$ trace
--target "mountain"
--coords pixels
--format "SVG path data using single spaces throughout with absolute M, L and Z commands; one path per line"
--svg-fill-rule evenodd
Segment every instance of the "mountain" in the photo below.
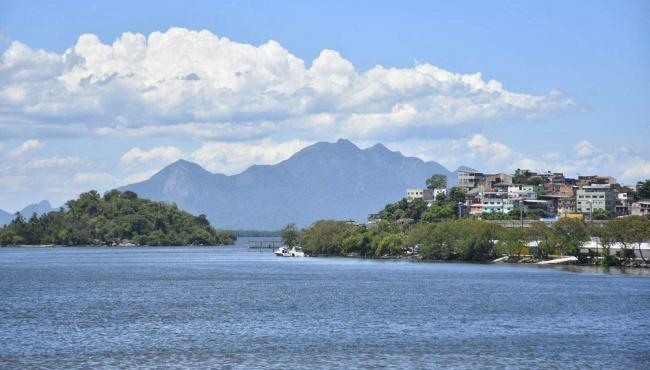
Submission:
M 26 218 L 30 218 L 33 213 L 35 213 L 40 216 L 41 215 L 55 210 L 47 200 L 43 200 L 38 203 L 28 205 L 19 212 Z
M 38 203 L 31 204 L 19 211 L 23 217 L 28 218 L 34 213 L 40 216 L 41 215 L 55 210 L 47 200 L 43 200 Z M 9 223 L 15 218 L 15 214 L 0 210 L 0 227 Z
M 3 226 L 7 224 L 13 220 L 14 216 L 14 215 L 10 213 L 0 209 L 0 226 Z
M 205 213 L 213 225 L 220 228 L 245 229 L 279 229 L 291 221 L 305 227 L 318 219 L 349 219 L 361 221 L 366 219 L 368 213 L 379 211 L 385 204 L 403 198 L 407 187 L 423 187 L 426 179 L 433 174 L 446 174 L 452 186 L 457 177 L 437 162 L 425 162 L 418 158 L 404 156 L 399 152 L 392 151 L 381 144 L 362 150 L 348 140 L 341 139 L 335 143 L 319 142 L 303 149 L 286 160 L 274 165 L 253 165 L 240 174 L 230 176 L 210 173 L 197 164 L 183 160 L 173 163 L 143 182 L 124 186 L 119 190 L 131 190 L 145 198 L 176 203 L 180 207 L 195 214 Z

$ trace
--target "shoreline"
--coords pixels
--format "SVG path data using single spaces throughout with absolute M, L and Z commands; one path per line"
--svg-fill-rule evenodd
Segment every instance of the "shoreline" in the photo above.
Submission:
M 497 261 L 503 257 L 488 261 L 456 260 L 428 259 L 421 258 L 418 256 L 383 256 L 379 257 L 373 256 L 343 255 L 308 255 L 309 257 L 318 258 L 344 258 L 383 261 L 402 261 L 424 263 L 455 263 L 472 264 L 495 265 L 530 266 L 547 267 L 565 267 L 572 266 L 583 267 L 606 268 L 631 269 L 644 270 L 650 271 L 650 263 L 644 263 L 637 261 L 632 265 L 616 265 L 604 266 L 600 264 L 588 263 L 584 263 L 576 260 L 564 263 L 549 263 L 541 264 L 538 262 L 546 262 L 564 258 L 564 257 L 543 260 L 539 259 L 525 258 L 521 261 L 509 261 L 505 260 Z

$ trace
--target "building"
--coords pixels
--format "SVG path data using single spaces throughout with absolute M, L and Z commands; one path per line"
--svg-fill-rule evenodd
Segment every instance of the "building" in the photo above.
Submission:
M 641 200 L 631 204 L 630 209 L 630 214 L 636 216 L 645 216 L 650 215 L 650 200 Z
M 442 194 L 442 195 L 446 196 L 447 194 L 447 189 L 445 188 L 436 188 L 434 189 L 433 190 L 433 200 L 437 199 L 438 195 Z
M 526 200 L 537 199 L 537 195 L 535 191 L 533 185 L 512 185 L 507 187 L 507 196 L 509 199 L 520 200 Z
M 500 193 L 494 192 L 483 192 L 481 199 L 481 213 L 504 213 L 504 206 L 503 199 Z
M 484 181 L 485 175 L 480 172 L 472 171 L 466 170 L 468 171 L 458 171 L 458 186 L 463 187 L 468 189 L 472 189 L 478 186 Z
M 627 193 L 618 193 L 617 196 L 615 203 L 615 214 L 617 217 L 621 216 L 625 216 L 630 214 L 630 209 L 631 199 L 629 198 Z
M 431 202 L 434 200 L 433 191 L 429 189 L 415 188 L 411 188 L 413 189 L 407 189 L 407 202 L 412 202 L 416 199 L 421 199 L 426 202 Z
M 609 184 L 598 184 L 594 185 L 584 186 L 577 190 L 576 195 L 576 212 L 589 213 L 598 210 L 604 210 L 613 214 L 615 211 L 615 204 L 616 194 Z
M 577 185 L 581 187 L 595 185 L 613 185 L 617 183 L 615 178 L 610 176 L 603 176 L 591 175 L 589 176 L 579 176 L 577 181 Z
M 576 198 L 572 196 L 568 197 L 564 196 L 566 197 L 558 198 L 557 205 L 557 213 L 561 215 L 568 214 L 572 214 L 576 213 Z
M 490 175 L 485 175 L 483 181 L 483 185 L 486 189 L 495 190 L 499 185 L 503 188 L 503 184 L 512 184 L 513 179 L 512 175 L 501 173 Z

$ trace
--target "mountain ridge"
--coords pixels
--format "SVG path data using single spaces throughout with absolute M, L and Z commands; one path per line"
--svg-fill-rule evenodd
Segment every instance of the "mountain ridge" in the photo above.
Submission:
M 28 205 L 18 212 L 24 217 L 29 218 L 34 213 L 40 216 L 41 215 L 55 210 L 47 200 L 42 200 L 42 201 Z M 11 222 L 15 217 L 15 213 L 11 213 L 0 209 L 0 227 L 5 225 Z
M 119 190 L 131 190 L 146 198 L 177 203 L 179 207 L 196 214 L 205 213 L 215 227 L 241 229 L 278 229 L 291 221 L 301 226 L 306 226 L 319 219 L 335 218 L 364 221 L 368 213 L 376 212 L 386 204 L 402 197 L 407 187 L 423 187 L 427 177 L 435 173 L 447 175 L 451 186 L 456 179 L 448 169 L 433 161 L 426 162 L 416 157 L 407 157 L 380 144 L 363 149 L 346 139 L 339 139 L 336 143 L 320 142 L 304 148 L 287 159 L 273 165 L 253 165 L 238 174 L 230 175 L 209 172 L 198 164 L 182 159 L 167 166 L 147 180 L 123 186 Z

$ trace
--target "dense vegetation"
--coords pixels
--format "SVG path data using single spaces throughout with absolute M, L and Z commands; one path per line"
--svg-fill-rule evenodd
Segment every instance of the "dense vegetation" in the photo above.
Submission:
M 368 257 L 395 257 L 413 255 L 423 259 L 442 260 L 487 261 L 503 256 L 518 258 L 525 254 L 532 254 L 536 258 L 545 258 L 551 255 L 574 255 L 584 260 L 598 256 L 580 254 L 580 248 L 593 236 L 599 236 L 607 255 L 600 262 L 610 265 L 615 265 L 630 259 L 635 248 L 639 247 L 642 242 L 650 238 L 650 218 L 631 216 L 610 221 L 604 227 L 591 225 L 575 219 L 562 219 L 550 226 L 538 221 L 527 228 L 508 228 L 477 219 L 457 219 L 431 223 L 424 221 L 416 224 L 406 225 L 384 221 L 371 227 L 364 225 L 353 225 L 347 222 L 327 220 L 317 222 L 300 233 L 300 242 L 305 252 L 314 255 L 354 255 Z M 609 256 L 609 247 L 615 243 L 621 243 L 624 248 L 618 256 Z M 529 249 L 523 247 L 533 241 L 537 242 L 537 248 Z
M 40 216 L 32 215 L 27 221 L 21 215 L 0 230 L 0 245 L 33 245 L 44 244 L 67 245 L 110 245 L 128 242 L 140 245 L 200 245 L 233 244 L 236 237 L 232 231 L 218 231 L 211 227 L 205 215 L 194 216 L 177 208 L 176 204 L 170 204 L 138 198 L 136 193 L 129 191 L 121 192 L 113 189 L 102 196 L 95 191 L 81 194 L 78 199 L 66 202 L 67 208 Z

